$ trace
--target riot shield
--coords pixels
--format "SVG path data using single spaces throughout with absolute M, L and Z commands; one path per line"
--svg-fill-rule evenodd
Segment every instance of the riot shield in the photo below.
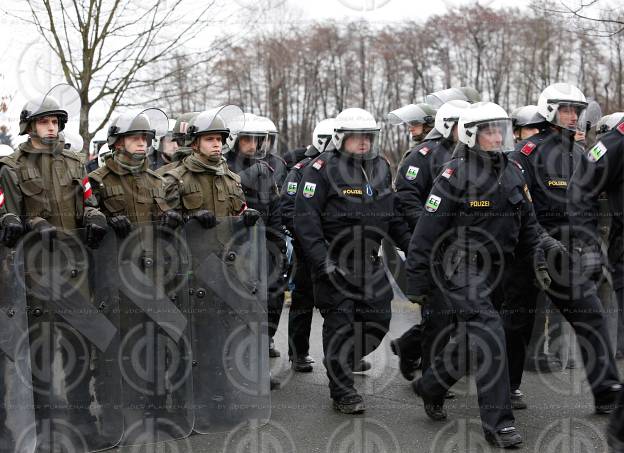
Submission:
M 110 284 L 110 274 L 116 252 L 115 236 L 109 233 L 97 250 L 88 249 L 85 244 L 86 230 L 77 230 L 68 232 L 58 232 L 56 238 L 42 238 L 39 233 L 33 232 L 24 237 L 16 253 L 24 263 L 24 278 L 22 283 L 26 289 L 33 393 L 35 406 L 37 449 L 41 451 L 98 451 L 113 447 L 119 443 L 123 430 L 123 423 L 115 412 L 120 403 L 120 374 L 116 358 L 119 342 L 118 300 Z
M 36 440 L 34 435 L 35 419 L 32 389 L 25 292 L 18 276 L 23 276 L 23 264 L 15 252 L 0 245 L 0 393 L 0 452 L 30 453 L 34 452 Z
M 194 430 L 199 433 L 210 433 L 228 431 L 243 422 L 253 420 L 263 423 L 270 419 L 270 387 L 266 299 L 267 295 L 265 234 L 263 226 L 245 227 L 240 218 L 221 218 L 216 228 L 204 229 L 195 221 L 189 222 L 185 228 L 187 242 L 191 253 L 192 271 L 189 283 L 191 299 L 191 315 L 193 350 L 193 404 L 195 416 Z
M 192 432 L 193 418 L 189 403 L 192 395 L 190 328 L 186 316 L 188 309 L 188 291 L 186 283 L 188 264 L 188 252 L 184 241 L 178 232 L 149 223 L 137 227 L 120 243 L 118 255 L 117 276 L 120 298 L 121 328 L 121 341 L 119 355 L 122 374 L 123 416 L 125 429 L 121 445 L 134 445 L 149 444 L 187 437 Z

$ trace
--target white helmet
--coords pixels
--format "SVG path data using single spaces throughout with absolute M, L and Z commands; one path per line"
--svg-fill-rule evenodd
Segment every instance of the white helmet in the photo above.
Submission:
M 8 156 L 14 153 L 13 147 L 12 149 L 11 146 L 4 144 L 0 144 L 0 157 L 3 157 Z
M 460 113 L 465 109 L 471 105 L 469 102 L 461 100 L 452 100 L 441 105 L 436 114 L 435 121 L 435 128 L 442 136 L 444 138 L 448 139 L 451 135 L 453 127 L 459 121 Z
M 238 141 L 241 136 L 246 136 L 255 137 L 257 140 L 256 150 L 253 157 L 258 158 L 262 158 L 266 156 L 266 150 L 264 143 L 268 137 L 268 131 L 267 124 L 257 116 L 251 113 L 245 113 L 243 124 L 242 126 L 232 126 L 230 130 L 230 134 L 226 142 L 229 151 L 238 152 Z
M 349 108 L 344 110 L 335 118 L 334 131 L 332 139 L 334 145 L 337 150 L 343 151 L 342 147 L 344 140 L 347 135 L 358 133 L 369 135 L 371 136 L 371 143 L 370 151 L 361 157 L 374 158 L 377 154 L 375 143 L 375 139 L 379 136 L 380 128 L 377 124 L 373 116 L 366 110 L 359 108 Z
M 75 153 L 81 153 L 84 145 L 84 141 L 80 134 L 65 129 L 62 133 L 64 138 L 65 145 L 65 149 L 67 149 Z
M 582 125 L 584 131 L 585 121 L 582 115 L 586 110 L 588 103 L 583 93 L 576 87 L 568 83 L 556 83 L 550 85 L 541 92 L 538 101 L 538 111 L 547 121 L 556 126 L 574 131 L 576 131 L 578 125 Z M 562 106 L 571 106 L 576 108 L 577 116 L 577 120 L 574 125 L 568 124 L 564 124 L 560 121 L 559 108 Z
M 335 126 L 335 118 L 329 118 L 321 121 L 317 124 L 313 132 L 312 146 L 319 152 L 323 152 L 331 141 Z
M 268 134 L 268 139 L 265 143 L 265 146 L 268 146 L 267 151 L 269 153 L 273 153 L 277 152 L 277 138 L 279 134 L 278 130 L 275 124 L 272 120 L 267 117 L 257 116 L 260 122 L 266 127 Z
M 596 127 L 596 133 L 603 134 L 613 129 L 617 126 L 624 120 L 624 112 L 616 112 L 604 116 L 597 122 Z
M 111 155 L 111 151 L 106 142 L 100 148 L 98 151 L 98 167 L 103 167 L 105 164 L 105 160 L 107 156 Z
M 433 126 L 436 110 L 424 102 L 420 104 L 410 104 L 394 110 L 388 113 L 386 116 L 390 123 L 396 126 L 413 123 L 418 124 L 425 124 Z
M 461 111 L 459 121 L 459 141 L 471 148 L 479 149 L 485 151 L 512 151 L 514 147 L 514 139 L 512 129 L 512 121 L 508 116 L 505 110 L 497 104 L 489 102 L 482 102 L 471 105 Z

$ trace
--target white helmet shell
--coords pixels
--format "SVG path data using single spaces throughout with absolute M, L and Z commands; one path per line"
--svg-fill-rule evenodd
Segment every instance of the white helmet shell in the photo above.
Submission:
M 230 134 L 226 141 L 226 143 L 228 150 L 235 150 L 240 136 L 250 136 L 258 138 L 258 143 L 256 157 L 263 158 L 258 153 L 265 153 L 266 150 L 263 145 L 268 136 L 268 130 L 266 121 L 254 114 L 246 112 L 248 113 L 244 113 L 243 121 L 240 121 L 245 125 L 239 126 L 233 125 L 230 130 Z M 261 148 L 265 150 L 261 152 Z
M 512 123 L 506 111 L 500 105 L 490 102 L 480 102 L 467 107 L 461 112 L 458 124 L 458 129 L 459 141 L 471 148 L 475 148 L 477 144 L 478 135 L 481 129 L 488 126 L 499 128 L 502 136 L 502 141 L 500 147 L 497 151 L 513 151 L 514 141 L 512 130 Z
M 0 157 L 5 157 L 10 155 L 14 153 L 13 147 L 12 149 L 11 146 L 4 144 L 0 144 Z
M 313 146 L 318 150 L 316 151 L 322 152 L 326 149 L 327 145 L 331 140 L 334 132 L 335 126 L 335 118 L 329 118 L 320 121 L 316 126 L 313 132 L 312 146 Z
M 442 136 L 444 138 L 448 139 L 451 135 L 453 127 L 459 121 L 460 113 L 471 105 L 469 102 L 461 100 L 452 100 L 441 105 L 436 114 L 435 121 L 435 128 Z
M 587 106 L 587 100 L 583 93 L 576 87 L 568 83 L 556 83 L 550 85 L 541 92 L 538 101 L 538 112 L 549 122 L 560 127 L 567 127 L 558 123 L 558 112 L 560 105 L 574 105 L 584 110 Z
M 350 132 L 357 133 L 355 132 L 369 133 L 377 136 L 381 130 L 371 113 L 361 108 L 347 108 L 337 115 L 335 119 L 334 132 L 332 140 L 337 150 L 341 149 L 345 136 Z
M 103 167 L 105 165 L 105 161 L 106 157 L 107 156 L 111 154 L 111 151 L 107 143 L 104 143 L 100 148 L 98 151 L 98 158 L 97 156 L 98 161 L 98 165 L 99 167 Z

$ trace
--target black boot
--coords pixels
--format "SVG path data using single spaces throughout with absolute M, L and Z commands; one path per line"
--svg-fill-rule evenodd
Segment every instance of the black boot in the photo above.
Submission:
M 338 411 L 345 414 L 357 414 L 365 412 L 365 405 L 361 396 L 354 391 L 353 392 L 333 400 L 333 408 Z
M 508 427 L 500 429 L 496 432 L 487 432 L 485 435 L 485 439 L 492 445 L 496 447 L 503 448 L 513 448 L 518 446 L 524 442 L 521 436 L 514 427 Z
M 425 411 L 428 417 L 435 421 L 442 421 L 447 419 L 447 414 L 443 406 L 444 404 L 445 394 L 437 396 L 428 395 L 422 389 L 419 378 L 419 380 L 412 382 L 412 387 L 416 395 L 420 397 L 423 401 Z

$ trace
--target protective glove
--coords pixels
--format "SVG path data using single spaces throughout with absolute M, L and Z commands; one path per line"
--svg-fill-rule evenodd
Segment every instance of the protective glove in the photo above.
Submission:
M 242 214 L 243 222 L 246 227 L 250 227 L 254 226 L 261 217 L 261 216 L 260 212 L 254 209 L 246 209 Z
M 559 241 L 555 239 L 550 235 L 546 233 L 543 233 L 540 238 L 539 247 L 544 250 L 545 254 L 550 254 L 551 252 L 556 250 L 559 253 L 564 254 L 568 254 L 568 251 L 564 244 Z
M 187 221 L 194 219 L 199 222 L 202 227 L 206 229 L 211 229 L 215 227 L 218 222 L 216 217 L 212 211 L 206 210 L 200 210 L 193 213 L 188 216 Z
M 115 232 L 119 238 L 124 238 L 131 232 L 132 226 L 130 221 L 128 217 L 124 215 L 117 215 L 119 216 L 114 216 L 108 219 L 108 223 Z
M 0 222 L 0 241 L 7 247 L 13 247 L 17 242 L 24 232 L 24 227 L 19 217 L 14 214 L 9 213 L 3 216 Z
M 89 248 L 93 249 L 97 249 L 101 243 L 108 230 L 105 226 L 100 225 L 96 223 L 90 223 L 86 225 L 86 243 Z
M 329 260 L 321 267 L 317 273 L 319 279 L 328 279 L 334 282 L 341 278 L 346 280 L 347 275 L 343 269 L 339 268 L 333 261 Z
M 546 266 L 540 265 L 535 268 L 535 274 L 537 286 L 542 290 L 546 291 L 550 287 L 552 280 L 549 274 Z
M 162 227 L 166 227 L 170 229 L 175 229 L 183 223 L 183 219 L 182 215 L 178 212 L 174 210 L 169 210 L 162 214 L 160 218 L 160 224 Z

